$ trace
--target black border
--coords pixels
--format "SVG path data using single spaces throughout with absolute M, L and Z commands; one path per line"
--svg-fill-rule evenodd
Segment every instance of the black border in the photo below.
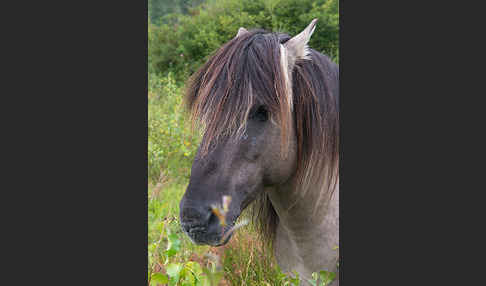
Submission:
M 11 263 L 18 273 L 8 271 L 16 281 L 48 281 L 52 285 L 80 284 L 139 285 L 147 281 L 147 1 L 87 2 L 79 3 L 47 4 L 19 8 L 24 12 L 11 25 L 14 37 L 4 43 L 14 43 L 14 48 L 4 54 L 13 61 L 12 74 L 21 75 L 18 82 L 4 81 L 5 85 L 14 83 L 10 92 L 3 93 L 4 98 L 13 101 L 14 113 L 3 120 L 13 132 L 3 131 L 3 139 L 14 143 L 6 147 L 9 170 L 18 171 L 18 178 L 7 173 L 2 180 L 12 185 L 1 189 L 7 195 L 17 196 L 18 203 L 4 216 L 13 227 L 2 230 L 5 236 L 13 239 L 5 244 L 12 250 Z M 474 154 L 462 155 L 472 147 L 463 142 L 464 128 L 469 127 L 469 133 L 482 133 L 484 121 L 471 118 L 471 108 L 462 105 L 467 94 L 480 95 L 467 76 L 470 69 L 457 63 L 478 63 L 474 50 L 462 44 L 461 33 L 482 35 L 484 26 L 472 21 L 475 8 L 465 8 L 455 3 L 449 8 L 444 1 L 438 6 L 424 2 L 356 1 L 348 5 L 344 18 L 344 0 L 340 2 L 340 284 L 422 285 L 426 277 L 432 277 L 435 285 L 439 280 L 464 282 L 465 276 L 460 267 L 469 268 L 466 258 L 456 256 L 473 236 L 453 234 L 461 224 L 459 215 L 472 208 L 470 203 L 459 201 L 467 190 L 474 190 L 467 172 L 455 172 L 454 166 L 467 167 L 468 163 L 456 157 L 474 158 Z M 463 219 L 469 221 L 480 216 L 472 215 Z M 346 164 L 344 158 L 344 140 L 346 145 Z
M 470 138 L 484 129 L 484 120 L 479 120 L 477 114 L 484 114 L 482 103 L 475 103 L 484 88 L 484 81 L 478 79 L 483 73 L 473 68 L 484 63 L 484 44 L 480 42 L 484 18 L 479 7 L 442 2 L 425 1 L 354 1 L 347 4 L 345 21 L 343 13 L 344 1 L 340 1 L 340 180 L 340 265 L 341 285 L 474 285 L 472 269 L 481 264 L 471 263 L 467 256 L 477 252 L 483 243 L 472 245 L 475 240 L 484 241 L 484 237 L 469 232 L 483 224 L 471 210 L 483 209 L 474 196 L 483 189 L 481 182 L 472 183 L 483 177 L 477 173 L 483 164 L 472 165 L 469 161 L 477 158 L 484 148 L 484 140 Z M 344 165 L 344 138 L 347 159 Z M 345 251 L 346 263 L 342 262 Z
M 22 3 L 21 15 L 15 16 L 10 29 L 14 29 L 15 39 L 4 39 L 6 43 L 13 44 L 14 49 L 4 54 L 13 61 L 12 71 L 21 78 L 9 92 L 2 93 L 6 100 L 18 101 L 5 107 L 18 107 L 6 122 L 16 134 L 2 134 L 15 144 L 7 149 L 13 156 L 10 170 L 18 169 L 19 177 L 8 176 L 12 181 L 12 185 L 1 189 L 12 195 L 18 196 L 16 205 L 3 200 L 5 207 L 14 206 L 7 216 L 14 228 L 1 231 L 14 239 L 6 244 L 11 251 L 11 271 L 4 271 L 13 278 L 14 284 L 47 282 L 52 285 L 147 285 L 147 35 L 147 1 L 84 1 L 64 3 Z M 14 15 L 15 10 L 9 8 L 8 13 Z

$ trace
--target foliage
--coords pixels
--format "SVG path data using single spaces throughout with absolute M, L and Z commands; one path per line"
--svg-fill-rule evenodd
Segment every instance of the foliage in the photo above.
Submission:
M 149 180 L 153 183 L 157 182 L 160 178 L 170 178 L 175 180 L 188 179 L 190 174 L 190 168 L 199 142 L 199 138 L 195 132 L 191 131 L 190 125 L 188 121 L 188 117 L 185 112 L 182 100 L 182 89 L 175 82 L 170 72 L 166 77 L 160 78 L 152 74 L 149 75 L 148 132 L 148 174 Z
M 169 14 L 176 13 L 186 14 L 192 9 L 203 2 L 203 0 L 148 0 L 148 8 L 149 20 L 155 23 L 160 23 L 162 17 Z
M 162 24 L 159 26 L 149 23 L 149 70 L 156 73 L 166 74 L 170 71 L 174 72 L 177 79 L 185 79 L 197 69 L 216 50 L 223 44 L 235 36 L 239 27 L 244 27 L 248 29 L 259 28 L 275 31 L 279 31 L 294 35 L 304 29 L 313 18 L 318 18 L 318 25 L 309 43 L 311 47 L 330 56 L 337 63 L 339 42 L 339 17 L 338 0 L 218 0 L 204 3 L 196 8 L 188 11 L 189 14 L 169 14 L 162 17 Z
M 228 245 L 222 248 L 217 248 L 206 246 L 195 246 L 182 232 L 177 218 L 179 211 L 179 202 L 186 184 L 168 184 L 163 186 L 149 187 L 148 214 L 148 275 L 149 285 L 157 285 L 206 286 L 220 285 L 249 285 L 295 286 L 300 285 L 298 274 L 289 275 L 281 272 L 271 255 L 268 255 L 260 242 L 255 239 L 254 229 L 250 226 L 243 232 L 237 232 Z M 313 274 L 314 280 L 309 281 L 314 285 L 325 286 L 321 277 L 333 276 L 331 272 L 322 271 L 318 273 Z M 314 275 L 321 275 L 320 284 L 315 284 L 319 277 Z

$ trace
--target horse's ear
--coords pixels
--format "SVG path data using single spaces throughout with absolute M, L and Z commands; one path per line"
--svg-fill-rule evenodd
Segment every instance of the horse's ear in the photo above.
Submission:
M 237 34 L 235 38 L 237 38 L 242 35 L 248 33 L 248 32 L 245 28 L 241 27 L 240 27 Z
M 286 42 L 284 45 L 288 53 L 289 63 L 295 63 L 295 60 L 300 59 L 309 59 L 308 55 L 310 52 L 307 45 L 315 29 L 317 19 L 313 19 L 311 22 L 303 31 Z

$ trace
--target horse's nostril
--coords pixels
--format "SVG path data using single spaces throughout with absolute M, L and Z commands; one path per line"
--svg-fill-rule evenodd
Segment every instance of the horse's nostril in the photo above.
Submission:
M 210 208 L 209 207 L 205 207 L 187 206 L 181 210 L 181 221 L 189 225 L 195 225 L 199 224 L 202 225 L 207 224 L 210 218 L 212 213 Z
M 184 229 L 188 231 L 192 229 L 196 229 L 203 228 L 207 225 L 206 224 L 202 224 L 199 222 L 191 221 L 193 222 L 182 222 L 181 225 Z
M 217 223 L 219 223 L 219 218 L 212 212 L 211 212 L 209 217 L 208 218 L 208 223 L 209 225 Z
M 203 241 L 207 235 L 218 235 L 221 231 L 220 223 L 219 218 L 215 215 L 210 207 L 191 205 L 186 205 L 181 209 L 180 218 L 180 223 L 183 230 L 186 234 L 190 236 L 193 240 L 198 241 Z
M 188 232 L 192 234 L 197 233 L 204 233 L 208 230 L 207 229 L 206 227 L 193 227 L 191 228 L 190 228 Z

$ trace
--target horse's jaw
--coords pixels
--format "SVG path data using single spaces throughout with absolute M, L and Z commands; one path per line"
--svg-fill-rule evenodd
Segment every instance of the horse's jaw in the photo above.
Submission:
M 284 272 L 288 272 L 297 271 L 302 278 L 302 285 L 310 285 L 305 279 L 312 279 L 312 273 L 322 270 L 336 272 L 336 280 L 338 280 L 338 273 L 337 264 L 339 257 L 338 249 L 339 241 L 339 182 L 326 209 L 314 215 L 310 207 L 316 198 L 309 194 L 305 199 L 294 197 L 295 191 L 290 189 L 291 184 L 282 187 L 278 189 L 275 188 L 267 189 L 271 201 L 279 217 L 275 242 L 275 256 L 279 265 Z M 330 285 L 336 285 L 339 283 L 335 282 Z

